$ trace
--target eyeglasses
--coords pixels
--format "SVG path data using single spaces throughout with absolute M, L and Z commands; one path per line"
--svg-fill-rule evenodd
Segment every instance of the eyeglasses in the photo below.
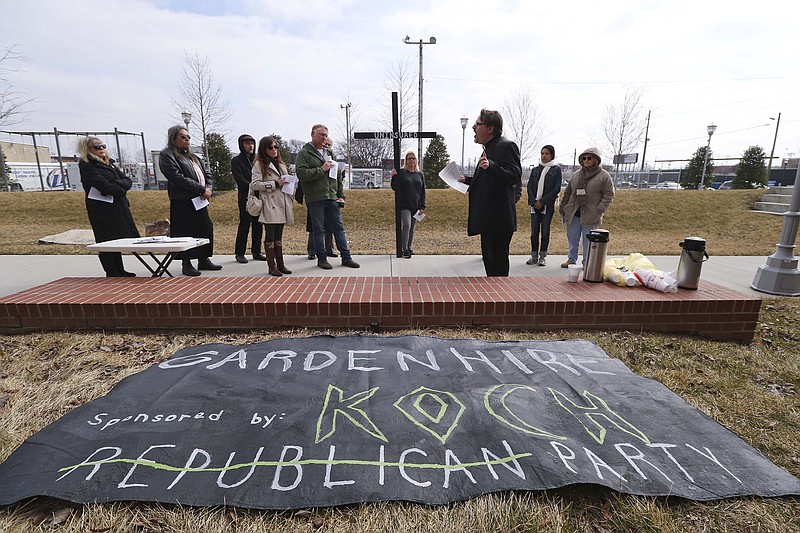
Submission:
M 191 139 L 191 136 L 186 134 L 180 134 L 180 136 L 182 139 L 189 140 Z
M 581 156 L 580 160 L 583 161 L 589 161 L 594 159 L 594 157 L 592 156 Z
M 277 150 L 278 148 L 278 146 L 276 145 L 272 145 L 274 146 L 270 146 L 266 149 L 269 150 L 273 150 L 273 149 Z
M 473 127 L 476 128 L 480 126 L 486 125 L 486 123 L 482 122 L 477 122 L 476 120 Z
M 104 150 L 108 147 L 104 144 L 102 145 L 96 145 L 92 146 L 93 149 L 100 150 Z

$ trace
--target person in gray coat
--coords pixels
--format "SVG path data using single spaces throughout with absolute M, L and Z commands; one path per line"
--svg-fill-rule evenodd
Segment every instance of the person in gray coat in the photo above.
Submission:
M 567 228 L 568 248 L 568 259 L 560 266 L 564 268 L 577 263 L 580 242 L 583 242 L 583 257 L 585 262 L 588 245 L 587 235 L 590 231 L 598 227 L 602 223 L 603 215 L 611 205 L 615 194 L 612 179 L 608 172 L 602 169 L 600 151 L 596 148 L 588 148 L 582 152 L 579 158 L 580 169 L 573 175 L 565 189 L 560 204 L 559 211 Z

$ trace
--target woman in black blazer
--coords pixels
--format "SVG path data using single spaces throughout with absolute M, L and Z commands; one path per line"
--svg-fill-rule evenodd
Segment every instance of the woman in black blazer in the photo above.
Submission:
M 174 258 L 182 260 L 182 273 L 188 276 L 200 276 L 200 270 L 221 270 L 222 266 L 212 263 L 209 258 L 213 255 L 213 224 L 208 213 L 208 200 L 212 195 L 213 184 L 210 172 L 196 156 L 190 152 L 190 134 L 184 126 L 175 125 L 168 130 L 167 147 L 162 150 L 159 156 L 159 168 L 168 181 L 168 193 L 170 201 L 170 237 L 192 237 L 209 239 L 209 244 L 176 254 Z M 191 259 L 198 258 L 198 268 L 192 266 Z

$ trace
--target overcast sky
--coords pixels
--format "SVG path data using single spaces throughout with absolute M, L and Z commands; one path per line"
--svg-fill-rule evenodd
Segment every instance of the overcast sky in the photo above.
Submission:
M 652 111 L 646 163 L 667 169 L 655 160 L 686 159 L 707 142 L 706 126 L 713 122 L 719 126 L 710 143 L 716 158 L 737 157 L 749 146 L 758 144 L 770 155 L 778 112 L 782 113 L 775 154 L 781 158 L 800 153 L 800 78 L 798 66 L 800 3 L 765 0 L 756 3 L 731 0 L 514 1 L 435 0 L 395 2 L 375 0 L 304 1 L 116 0 L 0 0 L 0 47 L 14 46 L 30 60 L 8 78 L 18 90 L 35 99 L 25 121 L 4 129 L 31 131 L 122 130 L 144 133 L 149 150 L 164 147 L 166 129 L 175 122 L 172 104 L 185 52 L 206 54 L 232 111 L 228 139 L 233 148 L 238 134 L 246 132 L 258 138 L 273 131 L 286 138 L 308 140 L 313 123 L 327 123 L 333 138 L 344 136 L 344 104 L 351 101 L 360 131 L 385 130 L 380 120 L 391 99 L 385 84 L 390 66 L 408 60 L 416 87 L 419 46 L 403 43 L 405 35 L 416 41 L 436 36 L 437 44 L 424 46 L 424 130 L 443 134 L 452 160 L 461 161 L 461 116 L 468 116 L 472 125 L 481 107 L 500 109 L 513 90 L 530 87 L 541 112 L 546 143 L 554 145 L 559 163 L 572 163 L 574 152 L 602 142 L 602 119 L 607 105 L 620 103 L 627 86 L 643 87 L 642 108 Z M 466 133 L 465 159 L 480 155 L 468 127 Z M 138 145 L 129 140 L 123 147 L 133 151 Z

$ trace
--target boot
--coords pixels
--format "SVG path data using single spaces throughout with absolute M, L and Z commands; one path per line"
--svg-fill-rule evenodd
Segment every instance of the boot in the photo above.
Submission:
M 198 259 L 198 270 L 202 270 L 217 271 L 222 269 L 223 266 L 212 263 L 209 257 L 202 257 Z
M 268 268 L 268 272 L 270 275 L 279 277 L 283 275 L 281 271 L 277 269 L 276 260 L 276 250 L 274 244 L 276 243 L 273 241 L 265 241 L 265 249 L 267 260 Z
M 284 263 L 283 253 L 282 248 L 282 241 L 279 240 L 274 242 L 274 246 L 277 268 L 281 273 L 289 275 L 293 272 L 287 268 Z
M 195 268 L 192 264 L 191 260 L 185 259 L 182 262 L 182 271 L 183 275 L 188 276 L 200 276 L 201 272 Z

